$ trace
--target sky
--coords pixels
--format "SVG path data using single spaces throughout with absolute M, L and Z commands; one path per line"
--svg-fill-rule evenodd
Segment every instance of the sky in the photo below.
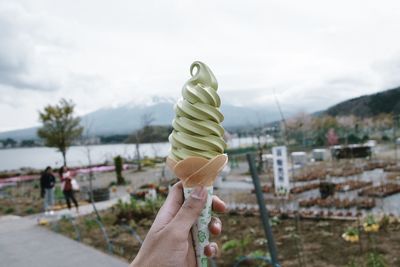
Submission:
M 313 0 L 299 1 L 286 0 L 240 1 L 231 0 L 207 1 L 174 0 L 169 1 L 87 0 L 78 1 L 58 0 L 0 0 L 0 132 L 38 125 L 38 111 L 48 104 L 55 104 L 62 98 L 71 99 L 76 105 L 77 115 L 83 115 L 101 108 L 125 105 L 149 104 L 154 97 L 179 99 L 182 86 L 189 77 L 189 65 L 196 60 L 202 60 L 212 69 L 219 82 L 219 92 L 223 102 L 241 106 L 260 107 L 275 106 L 275 94 L 285 112 L 313 112 L 350 98 L 400 86 L 400 2 L 395 0 L 369 1 L 342 0 L 328 1 Z

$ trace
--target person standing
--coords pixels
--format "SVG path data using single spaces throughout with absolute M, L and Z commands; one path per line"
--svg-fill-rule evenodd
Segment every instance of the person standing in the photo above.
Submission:
M 76 212 L 79 213 L 79 206 L 74 194 L 74 192 L 73 183 L 77 183 L 76 182 L 72 176 L 71 173 L 66 166 L 60 168 L 59 173 L 61 180 L 63 193 L 69 210 L 71 209 L 71 199 L 74 204 L 76 209 Z
M 53 215 L 54 213 L 53 209 L 54 203 L 54 194 L 55 178 L 53 174 L 52 169 L 49 165 L 42 174 L 40 179 L 41 191 L 41 197 L 44 198 L 44 205 L 45 215 L 49 215 L 47 214 Z

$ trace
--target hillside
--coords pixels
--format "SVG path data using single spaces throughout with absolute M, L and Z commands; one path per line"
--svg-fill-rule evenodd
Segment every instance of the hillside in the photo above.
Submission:
M 368 117 L 377 115 L 381 113 L 389 113 L 400 114 L 400 87 L 384 91 L 374 94 L 362 96 L 345 101 L 335 105 L 327 109 L 324 113 L 330 115 L 335 116 L 354 115 L 360 117 Z
M 88 131 L 91 134 L 99 136 L 119 134 L 129 134 L 141 127 L 141 118 L 143 114 L 151 114 L 154 120 L 151 125 L 170 125 L 174 116 L 173 103 L 169 102 L 160 102 L 149 105 L 126 105 L 114 108 L 103 108 L 85 115 L 81 117 L 82 124 Z M 240 107 L 223 103 L 221 107 L 222 112 L 225 116 L 223 124 L 226 129 L 239 127 L 254 126 L 279 119 L 279 114 L 275 107 L 265 108 L 260 108 Z M 0 139 L 11 138 L 18 140 L 27 139 L 36 139 L 36 127 L 24 129 L 0 133 Z
M 162 100 L 149 105 L 126 105 L 114 108 L 103 108 L 88 114 L 82 116 L 82 124 L 91 134 L 99 136 L 119 134 L 129 134 L 141 127 L 141 118 L 143 114 L 151 114 L 154 119 L 152 125 L 169 125 L 174 117 L 173 104 L 171 101 L 166 101 Z M 400 113 L 400 87 L 369 95 L 360 96 L 337 104 L 324 111 L 313 113 L 313 115 L 322 115 L 326 114 L 334 116 L 355 115 L 361 117 L 375 116 L 381 113 Z M 221 109 L 225 117 L 223 124 L 225 128 L 230 129 L 239 127 L 254 126 L 275 121 L 280 119 L 279 113 L 275 107 L 264 108 L 240 107 L 223 103 Z M 35 139 L 37 128 L 29 128 L 0 133 L 0 139 L 11 138 L 18 140 L 27 139 Z M 291 116 L 290 111 L 284 115 Z

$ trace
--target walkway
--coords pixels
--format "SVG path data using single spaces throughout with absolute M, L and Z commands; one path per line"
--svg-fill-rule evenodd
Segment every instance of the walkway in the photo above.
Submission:
M 73 206 L 71 210 L 65 209 L 59 210 L 54 212 L 54 215 L 48 216 L 44 216 L 44 214 L 42 213 L 29 216 L 26 218 L 29 218 L 36 221 L 40 218 L 44 218 L 49 221 L 52 221 L 60 219 L 65 215 L 69 216 L 74 217 L 78 216 L 78 214 L 76 214 L 74 206 Z M 96 202 L 96 209 L 99 211 L 107 209 L 111 207 L 116 204 L 120 199 L 124 201 L 124 202 L 129 201 L 130 197 L 129 198 L 129 194 L 119 191 L 116 195 L 112 195 L 110 200 L 100 202 Z M 93 205 L 91 204 L 87 204 L 85 205 L 81 205 L 79 208 L 79 216 L 85 215 L 90 214 L 94 212 Z
M 56 233 L 39 226 L 37 223 L 39 219 L 44 218 L 49 221 L 59 220 L 63 215 L 78 216 L 72 208 L 72 212 L 65 210 L 56 211 L 54 215 L 50 216 L 44 216 L 44 214 L 37 214 L 25 217 L 11 216 L 0 217 L 0 266 L 15 267 L 82 267 L 127 267 L 128 263 L 118 258 L 112 256 Z M 101 210 L 106 209 L 117 203 L 119 199 L 128 201 L 130 196 L 121 188 L 114 194 L 110 200 L 96 203 L 96 209 Z M 220 184 L 220 189 L 231 190 L 251 190 L 253 187 L 251 183 L 236 181 L 231 181 Z M 93 213 L 93 206 L 89 204 L 80 207 L 80 216 Z
M 9 216 L 0 217 L 0 265 L 10 267 L 82 267 L 127 267 L 128 263 L 122 260 L 53 232 L 37 225 L 37 219 L 44 217 L 43 213 L 27 217 Z M 116 198 L 111 200 L 95 203 L 98 210 L 107 209 L 119 200 Z M 49 220 L 55 220 L 66 214 L 70 214 L 68 210 L 61 210 L 56 212 L 54 216 L 45 216 Z M 93 212 L 93 205 L 85 205 L 80 208 L 80 214 L 83 215 Z M 123 199 L 128 199 L 128 195 L 119 196 Z M 74 212 L 70 216 L 77 216 Z

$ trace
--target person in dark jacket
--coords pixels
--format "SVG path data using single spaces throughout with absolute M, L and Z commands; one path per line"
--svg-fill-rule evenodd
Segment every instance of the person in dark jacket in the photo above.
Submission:
M 54 201 L 54 188 L 56 180 L 52 172 L 52 169 L 49 165 L 42 174 L 40 179 L 41 191 L 41 195 L 43 199 L 44 197 L 44 207 L 45 213 L 46 215 L 50 213 L 51 215 L 55 212 L 53 211 Z
M 73 179 L 72 175 L 66 166 L 60 168 L 59 173 L 62 185 L 62 187 L 63 193 L 69 210 L 70 208 L 71 210 L 71 199 L 74 204 L 76 209 L 76 212 L 79 213 L 79 208 L 78 203 L 74 195 L 74 190 L 72 185 Z

